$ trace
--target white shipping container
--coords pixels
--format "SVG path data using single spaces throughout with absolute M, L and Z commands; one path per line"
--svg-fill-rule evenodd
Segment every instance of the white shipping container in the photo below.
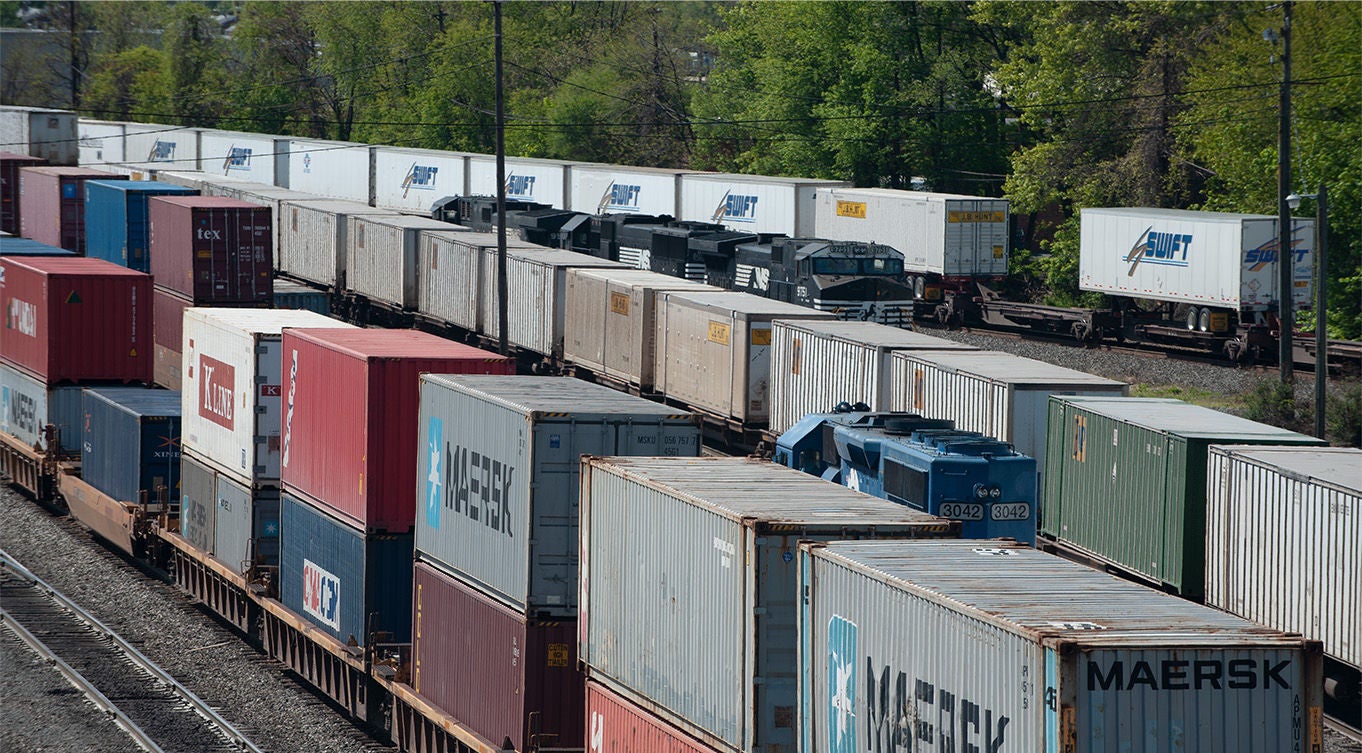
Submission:
M 629 167 L 599 164 L 573 164 L 570 169 L 570 209 L 590 214 L 621 213 L 679 216 L 680 177 L 688 171 L 657 168 Z
M 292 139 L 288 146 L 288 188 L 315 194 L 320 197 L 340 198 L 367 204 L 371 203 L 370 187 L 371 181 L 371 147 L 365 144 L 307 139 Z
M 539 202 L 560 209 L 566 207 L 569 167 L 575 163 L 556 160 L 517 158 L 507 156 L 505 162 L 506 200 Z M 497 192 L 496 161 L 494 155 L 470 154 L 468 160 L 468 195 L 496 196 Z
M 1090 753 L 1273 753 L 1320 750 L 1323 743 L 1320 644 L 1289 635 L 1010 542 L 921 541 L 800 544 L 799 694 L 800 750 L 809 753 L 886 750 L 1071 751 Z
M 816 190 L 816 228 L 818 237 L 876 243 L 890 246 L 902 252 L 907 273 L 932 273 L 948 277 L 1000 277 L 1007 274 L 1009 246 L 1009 202 L 1005 199 L 876 188 L 827 188 Z
M 80 158 L 79 142 L 80 134 L 77 114 L 73 111 L 7 105 L 0 108 L 0 142 L 7 145 L 3 150 L 46 159 L 50 165 L 75 166 Z M 20 62 L 11 58 L 10 64 Z
M 604 681 L 634 702 L 715 747 L 734 752 L 795 750 L 797 583 L 796 546 L 803 539 L 958 537 L 958 524 L 842 487 L 767 461 L 747 458 L 586 458 L 582 467 L 579 656 L 593 679 Z
M 584 267 L 625 269 L 625 265 L 589 255 L 563 250 L 551 249 L 528 244 L 523 247 L 507 246 L 508 340 L 511 344 L 547 356 L 563 355 L 566 277 L 567 269 Z M 494 246 L 483 249 L 481 293 L 479 297 L 481 330 L 484 335 L 497 336 L 499 328 L 497 250 Z
M 418 292 L 419 244 L 421 235 L 440 232 L 466 232 L 468 228 L 427 218 L 404 215 L 348 216 L 347 223 L 344 272 L 346 288 L 373 301 L 399 308 L 410 309 L 417 307 Z
M 455 152 L 375 146 L 373 150 L 374 172 L 374 205 L 383 208 L 429 214 L 434 203 L 444 197 L 467 195 L 467 154 Z
M 264 134 L 209 130 L 203 130 L 200 135 L 200 170 L 211 175 L 226 176 L 258 183 L 287 187 L 287 172 L 288 140 Z
M 124 140 L 125 166 L 135 170 L 168 169 L 173 170 L 199 170 L 199 130 L 178 126 L 160 124 L 126 123 Z
M 733 230 L 760 233 L 781 233 L 789 236 L 808 238 L 816 237 L 815 222 L 815 193 L 817 189 L 851 185 L 845 181 L 775 177 L 736 174 L 690 173 L 681 176 L 679 219 L 720 223 Z
M 484 332 L 479 299 L 484 274 L 496 275 L 495 255 L 498 241 L 496 234 L 471 232 L 423 234 L 420 243 L 418 311 L 437 320 L 448 322 L 473 332 Z M 507 242 L 507 249 L 540 249 L 544 248 L 509 236 Z M 491 267 L 484 267 L 489 248 L 491 252 Z M 488 324 L 491 334 L 496 334 L 497 324 Z M 521 316 L 520 311 L 510 316 Z
M 667 291 L 656 295 L 656 360 L 655 375 L 657 390 L 694 408 L 756 427 L 768 423 L 770 412 L 771 325 L 775 319 L 834 319 L 830 314 L 787 303 L 737 292 L 693 293 L 686 291 Z
M 1209 453 L 1207 488 L 1206 603 L 1278 630 L 1293 632 L 1322 641 L 1326 654 L 1362 671 L 1362 449 L 1334 447 L 1211 446 Z
M 391 213 L 354 202 L 323 199 L 281 199 L 277 202 L 276 227 L 279 236 L 275 261 L 275 269 L 296 278 L 325 286 L 339 288 L 339 282 L 344 278 L 349 217 L 385 216 Z
M 83 166 L 95 166 L 113 163 L 122 163 L 124 159 L 124 146 L 125 124 L 115 122 L 97 121 L 81 118 L 78 123 L 79 142 L 78 147 L 79 164 Z M 10 151 L 23 151 L 17 146 L 6 148 Z M 191 166 L 181 169 L 190 170 L 197 169 Z
M 873 411 L 885 411 L 891 403 L 890 354 L 895 350 L 974 351 L 979 349 L 970 345 L 871 322 L 836 320 L 778 320 L 772 324 L 771 431 L 782 433 L 809 414 L 830 412 L 839 402 L 864 403 Z
M 310 311 L 289 310 L 193 307 L 185 310 L 183 330 L 182 365 L 182 447 L 246 487 L 277 486 L 279 477 L 280 436 L 282 423 L 281 403 L 283 382 L 281 333 L 284 327 L 349 328 L 353 326 Z
M 1086 208 L 1081 210 L 1080 290 L 1239 311 L 1275 310 L 1279 299 L 1278 218 L 1265 215 L 1141 208 Z M 1292 226 L 1294 305 L 1299 309 L 1313 306 L 1312 281 L 1315 237 L 1313 220 L 1296 219 Z

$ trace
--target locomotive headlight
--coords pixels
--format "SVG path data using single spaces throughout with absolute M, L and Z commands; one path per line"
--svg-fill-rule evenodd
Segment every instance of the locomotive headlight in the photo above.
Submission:
M 988 499 L 990 495 L 990 490 L 988 486 L 981 484 L 976 484 L 974 487 L 974 495 L 976 498 L 981 500 Z
M 989 494 L 990 498 L 997 500 L 1001 498 L 1002 494 L 1001 488 L 997 486 L 990 487 Z

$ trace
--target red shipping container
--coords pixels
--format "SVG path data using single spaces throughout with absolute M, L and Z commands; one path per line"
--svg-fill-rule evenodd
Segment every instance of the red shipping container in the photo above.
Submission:
M 525 616 L 424 562 L 417 562 L 414 569 L 412 644 L 412 689 L 497 746 L 508 736 L 517 751 L 524 751 L 537 729 L 539 747 L 581 749 L 584 743 L 584 676 L 577 667 L 575 621 L 547 623 L 527 620 Z
M 168 389 L 179 390 L 182 382 L 182 340 L 184 311 L 193 305 L 191 301 L 160 286 L 155 286 L 153 296 L 153 330 L 154 352 L 153 378 L 155 383 Z
M 639 707 L 596 681 L 588 680 L 586 684 L 586 701 L 588 748 L 589 753 L 717 753 L 718 749 L 704 745 L 667 722 Z
M 19 198 L 20 234 L 24 237 L 84 255 L 85 192 L 84 183 L 86 179 L 105 180 L 126 180 L 128 177 L 103 171 L 77 167 L 40 166 L 36 167 L 21 167 L 19 171 Z
M 9 152 L 0 151 L 0 231 L 15 235 L 20 235 L 19 203 L 19 168 L 45 165 L 47 160 L 37 157 Z
M 270 305 L 273 298 L 272 274 L 273 254 L 271 214 L 269 208 L 231 198 L 195 196 L 155 196 L 148 199 L 150 269 L 157 284 L 206 306 L 235 303 Z
M 285 329 L 283 337 L 284 401 L 280 476 L 282 483 L 329 507 L 335 515 L 369 532 L 406 533 L 414 528 L 420 373 L 514 374 L 514 360 L 418 331 L 367 329 Z
M 5 257 L 0 260 L 0 303 L 5 315 L 5 327 L 0 332 L 0 353 L 6 361 L 51 384 L 67 381 L 98 380 L 149 381 L 152 374 L 152 284 L 149 276 L 103 260 L 74 257 Z

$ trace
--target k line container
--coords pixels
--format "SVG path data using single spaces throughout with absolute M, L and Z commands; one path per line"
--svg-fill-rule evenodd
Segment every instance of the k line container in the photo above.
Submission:
M 55 256 L 70 257 L 77 256 L 74 252 L 29 239 L 12 236 L 0 236 L 0 256 Z
M 647 390 L 653 387 L 657 355 L 656 298 L 661 291 L 721 292 L 718 288 L 646 270 L 573 268 L 567 271 L 565 295 L 564 355 L 575 364 L 587 367 L 612 379 Z
M 0 143 L 13 145 L 16 150 L 41 158 L 54 165 L 74 165 L 78 163 L 78 115 L 74 111 L 27 107 L 5 106 L 0 109 Z
M 61 455 L 78 455 L 80 451 L 82 424 L 82 387 L 78 385 L 49 386 L 27 374 L 5 363 L 0 363 L 0 430 L 15 437 L 27 446 L 36 447 L 45 452 L 55 451 Z M 44 429 L 50 425 L 56 430 L 55 442 L 49 442 Z
M 129 388 L 84 389 L 82 406 L 81 478 L 108 496 L 120 501 L 158 503 L 178 500 L 181 457 L 180 432 L 180 395 L 175 391 Z
M 811 238 L 819 236 L 815 226 L 817 188 L 846 187 L 850 184 L 844 181 L 712 173 L 689 173 L 681 176 L 680 207 L 679 219 L 720 223 L 732 229 L 757 233 L 780 233 L 794 237 Z
M 242 573 L 254 566 L 278 566 L 279 560 L 280 490 L 267 488 L 251 489 L 222 474 L 218 474 L 214 493 L 215 516 L 213 553 L 216 558 Z
M 1362 541 L 1362 449 L 1330 447 L 1214 446 L 1209 448 L 1207 490 L 1206 603 L 1278 630 L 1293 632 L 1322 641 L 1325 654 L 1362 671 Z
M 545 355 L 562 356 L 566 276 L 568 269 L 585 267 L 625 269 L 624 264 L 570 251 L 535 247 L 507 249 L 508 329 L 508 339 L 511 344 Z M 493 334 L 499 320 L 499 300 L 497 276 L 497 248 L 483 248 L 482 293 L 479 297 L 481 322 L 486 334 Z
M 579 641 L 579 653 L 591 676 L 606 681 L 636 703 L 711 745 L 726 751 L 780 751 L 796 749 L 796 548 L 798 541 L 867 538 L 959 537 L 959 524 L 863 494 L 766 461 L 743 458 L 589 458 L 583 461 Z
M 415 521 L 418 552 L 515 609 L 537 618 L 576 616 L 578 499 L 580 458 L 583 454 L 696 456 L 700 449 L 700 426 L 691 414 L 579 380 L 558 377 L 457 375 L 423 375 L 421 384 L 416 495 L 423 503 Z
M 479 304 L 484 275 L 492 275 L 495 286 L 496 265 L 494 256 L 490 268 L 484 260 L 489 248 L 495 253 L 497 239 L 494 234 L 469 232 L 453 233 L 424 233 L 420 240 L 420 266 L 417 308 L 422 314 L 474 332 L 496 332 L 499 320 L 495 315 L 491 322 L 483 323 Z M 507 248 L 512 249 L 541 247 L 508 237 Z M 515 310 L 521 306 L 517 298 Z
M 420 560 L 415 565 L 412 635 L 412 688 L 485 739 L 498 745 L 508 736 L 516 750 L 524 751 L 535 730 L 555 748 L 582 749 L 586 738 L 584 728 L 583 676 L 576 663 L 575 624 L 571 621 L 545 622 L 531 619 Z
M 180 482 L 180 504 L 179 533 L 185 540 L 206 554 L 212 554 L 215 538 L 217 472 L 185 451 L 182 455 Z
M 8 323 L 0 337 L 0 357 L 50 384 L 68 381 L 148 381 L 151 375 L 152 358 L 151 277 L 102 260 L 66 257 L 4 257 L 0 259 L 0 310 L 4 310 Z
M 792 304 L 735 292 L 709 292 L 668 291 L 656 297 L 657 328 L 655 380 L 658 391 L 698 409 L 751 426 L 766 426 L 770 416 L 771 325 L 775 319 L 833 319 L 831 315 Z
M 222 304 L 269 304 L 272 299 L 273 232 L 267 208 L 230 198 L 199 196 L 182 197 L 152 197 L 148 203 L 151 233 L 151 270 L 158 284 L 201 303 Z
M 153 292 L 153 336 L 154 348 L 153 381 L 160 386 L 173 390 L 180 390 L 183 380 L 182 366 L 183 328 L 184 312 L 192 306 L 192 302 L 171 291 L 155 286 Z
M 288 327 L 357 329 L 351 325 L 308 311 L 197 307 L 186 309 L 183 325 L 183 420 L 185 445 L 220 471 L 251 488 L 278 485 L 284 393 L 287 376 L 283 363 L 282 331 Z
M 675 726 L 639 707 L 601 683 L 588 679 L 586 683 L 586 698 L 589 750 L 593 753 L 630 753 L 634 751 L 647 751 L 651 753 L 717 753 L 717 748 L 704 745 Z
M 46 164 L 45 159 L 6 151 L 0 151 L 0 232 L 18 235 L 20 230 L 19 168 L 24 167 L 34 167 Z
M 368 531 L 411 532 L 415 519 L 416 459 L 424 450 L 413 427 L 419 413 L 420 373 L 514 373 L 514 360 L 417 331 L 345 329 L 289 329 L 283 339 L 284 408 L 281 479 L 287 485 L 321 502 L 351 525 Z
M 1148 398 L 1054 397 L 1049 404 L 1049 440 L 1039 525 L 1040 536 L 1093 557 L 1194 600 L 1202 599 L 1205 579 L 1208 447 L 1213 444 L 1324 445 L 1322 440 L 1177 400 Z
M 73 251 L 80 255 L 85 254 L 85 195 L 83 185 L 86 180 L 120 180 L 120 176 L 105 171 L 76 167 L 33 166 L 19 169 L 19 198 L 20 234 L 24 237 Z
M 799 546 L 800 750 L 812 753 L 892 749 L 953 750 L 1082 751 L 1089 753 L 1258 753 L 1321 750 L 1322 740 L 1320 644 L 1275 631 L 1010 542 L 807 542 Z
M 86 256 L 103 259 L 142 272 L 150 273 L 148 202 L 149 196 L 164 195 L 194 195 L 195 190 L 152 181 L 102 180 L 86 180 L 85 185 L 85 223 L 87 235 Z
M 785 432 L 808 414 L 830 412 L 839 402 L 864 403 L 873 411 L 888 410 L 892 402 L 892 352 L 897 351 L 977 351 L 973 346 L 876 323 L 838 320 L 778 320 L 772 323 L 771 414 L 770 428 L 774 432 Z
M 327 287 L 340 288 L 344 279 L 349 218 L 388 214 L 383 211 L 359 203 L 346 201 L 313 199 L 309 200 L 291 200 L 279 202 L 276 217 L 279 238 L 276 269 L 293 277 Z
M 369 630 L 390 632 L 391 637 L 384 642 L 409 642 L 412 616 L 412 534 L 364 533 L 328 515 L 311 500 L 304 499 L 285 488 L 280 500 L 280 538 L 279 593 L 283 605 L 316 625 L 332 637 L 344 643 L 353 638 L 361 647 L 369 643 Z
M 418 301 L 419 240 L 423 234 L 467 231 L 464 227 L 427 218 L 403 215 L 353 216 L 347 218 L 345 265 L 346 288 L 375 302 L 400 309 L 415 309 Z

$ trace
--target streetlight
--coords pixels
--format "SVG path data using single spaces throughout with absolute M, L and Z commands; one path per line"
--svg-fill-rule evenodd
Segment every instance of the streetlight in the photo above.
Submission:
M 1322 439 L 1325 435 L 1325 418 L 1324 407 L 1326 399 L 1327 368 L 1326 307 L 1327 237 L 1327 187 L 1321 184 L 1316 194 L 1289 194 L 1285 200 L 1291 210 L 1298 208 L 1302 199 L 1316 199 L 1315 248 L 1314 272 L 1316 292 L 1315 365 L 1315 435 Z M 1280 255 L 1284 256 L 1288 252 L 1284 249 Z

